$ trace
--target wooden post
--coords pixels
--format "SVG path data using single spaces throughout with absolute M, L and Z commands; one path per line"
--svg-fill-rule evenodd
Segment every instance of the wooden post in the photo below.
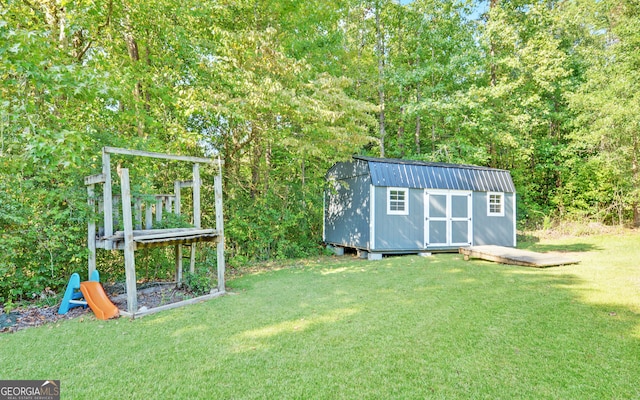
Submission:
M 193 210 L 194 226 L 197 228 L 201 228 L 201 207 L 200 198 L 201 186 L 200 171 L 199 164 L 194 163 L 193 168 L 192 192 L 193 194 Z M 195 273 L 195 261 L 196 243 L 192 243 L 191 247 L 190 262 L 190 273 Z
M 140 197 L 136 197 L 135 200 L 135 229 L 140 230 L 142 229 L 142 200 Z
M 122 206 L 124 230 L 124 242 L 125 240 L 124 251 L 126 280 L 127 302 L 127 312 L 134 314 L 137 310 L 137 292 L 136 283 L 135 260 L 135 243 L 133 239 L 133 233 L 130 186 L 128 169 L 124 168 L 119 171 L 121 180 L 122 200 Z
M 220 162 L 219 165 L 219 174 L 214 177 L 215 206 L 216 224 L 216 228 L 220 234 L 217 244 L 217 267 L 218 289 L 221 293 L 225 291 L 225 269 L 224 246 L 224 233 L 223 210 L 222 185 L 222 170 Z
M 174 211 L 176 215 L 180 215 L 181 213 L 181 182 L 179 181 L 175 181 L 174 184 L 174 188 L 175 202 Z
M 195 258 L 196 248 L 196 244 L 195 242 L 191 244 L 190 264 L 190 273 L 193 274 L 195 273 Z
M 156 209 L 155 207 L 156 215 L 156 222 L 160 223 L 162 221 L 163 205 L 163 199 L 161 196 L 157 196 L 156 199 Z
M 87 186 L 88 202 L 88 207 L 89 205 L 91 215 L 88 224 L 87 242 L 89 251 L 88 258 L 88 277 L 92 277 L 91 276 L 96 267 L 96 224 L 92 214 L 95 212 L 95 185 L 94 184 Z
M 201 185 L 199 164 L 195 163 L 193 166 L 193 206 L 194 226 L 197 228 L 201 228 L 201 221 L 200 198 L 200 191 Z
M 182 274 L 182 246 L 180 245 L 175 245 L 175 255 L 176 277 L 177 286 L 181 288 Z
M 176 267 L 175 277 L 178 287 L 182 286 L 181 285 L 183 272 L 182 251 L 182 245 L 175 245 L 175 269 Z M 174 205 L 174 213 L 179 216 L 181 212 L 181 188 L 180 181 L 174 181 L 174 196 L 175 200 Z M 170 206 L 167 208 L 170 209 Z
M 116 195 L 112 196 L 112 213 L 113 211 L 112 219 L 113 223 L 112 224 L 112 232 L 118 228 L 120 224 L 121 206 L 121 195 Z
M 105 179 L 103 190 L 104 224 L 104 236 L 109 237 L 113 235 L 113 223 L 112 192 L 111 177 L 110 158 L 110 154 L 103 150 L 102 158 L 103 168 L 102 174 L 103 172 Z M 112 243 L 109 241 L 105 241 L 105 249 L 109 251 L 112 247 Z
M 181 215 L 181 188 L 189 185 L 189 182 L 174 181 L 174 192 L 175 200 L 174 211 L 176 215 Z M 180 286 L 182 278 L 183 265 L 182 264 L 182 246 L 177 244 L 176 249 L 176 280 Z M 190 266 L 189 270 L 192 275 L 195 270 L 195 247 L 196 243 L 192 243 L 190 246 Z
M 153 223 L 153 212 L 151 203 L 146 202 L 148 203 L 145 203 L 145 229 L 148 229 L 146 230 L 152 229 Z

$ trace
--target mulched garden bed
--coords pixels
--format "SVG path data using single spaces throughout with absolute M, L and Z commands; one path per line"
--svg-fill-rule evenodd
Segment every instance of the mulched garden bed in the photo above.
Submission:
M 16 308 L 7 313 L 0 306 L 0 333 L 8 333 L 32 327 L 46 324 L 93 314 L 89 308 L 77 307 L 70 309 L 68 313 L 64 315 L 58 314 L 59 304 L 52 306 L 43 306 L 29 305 Z M 147 283 L 138 285 L 138 309 L 143 310 L 173 303 L 195 297 L 197 296 L 183 288 L 178 288 L 174 282 L 168 283 Z M 117 283 L 115 284 L 105 284 L 104 289 L 111 301 L 121 310 L 127 310 L 125 284 Z

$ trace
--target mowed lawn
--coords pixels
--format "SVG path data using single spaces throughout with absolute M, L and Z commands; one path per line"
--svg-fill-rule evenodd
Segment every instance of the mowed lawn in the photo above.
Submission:
M 88 317 L 0 336 L 0 379 L 60 379 L 63 399 L 423 399 L 427 398 L 456 399 L 625 399 L 640 398 L 640 235 L 629 230 L 623 235 L 592 236 L 541 241 L 524 247 L 544 251 L 568 250 L 583 262 L 577 265 L 539 269 L 463 260 L 455 254 L 391 257 L 375 262 L 346 257 L 295 262 L 279 270 L 250 274 L 229 282 L 233 295 L 135 320 L 121 319 L 104 322 Z

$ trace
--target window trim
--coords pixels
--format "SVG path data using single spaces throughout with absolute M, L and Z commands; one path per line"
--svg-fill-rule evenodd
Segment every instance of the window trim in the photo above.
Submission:
M 387 215 L 409 215 L 409 188 L 393 187 L 387 187 Z M 400 192 L 404 192 L 404 210 L 391 210 L 391 194 L 393 191 Z M 397 202 L 400 200 L 393 200 Z
M 504 217 L 505 213 L 505 197 L 504 192 L 487 192 L 487 215 L 497 217 Z M 500 204 L 500 211 L 498 212 L 492 211 L 491 208 L 492 204 Z M 499 196 L 499 203 L 491 203 L 491 196 Z

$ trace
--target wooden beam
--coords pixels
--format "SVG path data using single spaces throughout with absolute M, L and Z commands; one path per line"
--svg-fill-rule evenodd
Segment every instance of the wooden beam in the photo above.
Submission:
M 121 195 L 113 195 L 112 208 L 112 213 L 113 227 L 115 227 L 111 229 L 118 229 L 116 228 L 120 226 L 120 218 L 122 217 L 121 210 L 121 199 L 122 201 Z
M 219 297 L 227 293 L 226 292 L 220 291 L 213 291 L 212 293 L 194 298 L 185 300 L 179 302 L 168 304 L 161 306 L 148 309 L 144 311 L 133 313 L 127 312 L 120 309 L 120 315 L 124 317 L 128 317 L 132 318 L 141 317 L 163 311 L 176 308 L 182 307 L 188 305 L 194 304 L 215 298 Z
M 196 234 L 205 233 L 216 233 L 216 230 L 211 228 L 207 229 L 185 228 L 171 228 L 167 229 L 153 229 L 133 230 L 134 238 L 150 235 L 160 235 L 157 237 L 168 236 L 172 236 L 172 234 L 182 235 L 180 234 L 188 235 L 192 232 L 196 232 Z M 124 236 L 124 231 L 116 231 L 112 236 L 108 237 L 104 237 L 104 239 L 109 240 L 123 240 Z
M 181 287 L 182 283 L 182 272 L 183 274 L 182 265 L 182 245 L 178 244 L 179 245 L 175 245 L 175 266 L 176 268 L 175 277 L 177 284 L 178 287 Z
M 93 214 L 95 211 L 95 184 L 91 184 L 87 186 L 88 201 L 88 205 L 90 209 L 90 215 L 88 225 L 87 239 L 88 251 L 88 277 L 91 277 L 91 275 L 96 268 L 96 225 Z
M 174 184 L 174 190 L 175 202 L 174 211 L 176 215 L 180 215 L 181 213 L 181 188 L 180 181 L 175 181 Z
M 173 246 L 177 244 L 188 245 L 193 243 L 214 242 L 219 243 L 220 238 L 215 232 L 210 234 L 194 235 L 189 235 L 170 238 L 144 239 L 136 242 L 136 251 L 143 248 L 152 248 Z M 125 245 L 123 240 L 112 242 L 112 248 L 118 250 L 124 250 Z M 96 248 L 104 248 L 104 241 L 99 240 L 96 244 Z
M 136 197 L 134 206 L 135 212 L 135 229 L 139 229 L 138 230 L 142 229 L 142 200 L 140 197 Z
M 201 184 L 199 164 L 193 164 L 193 211 L 194 225 L 197 229 L 201 227 L 201 218 L 200 195 Z
M 136 242 L 136 249 L 146 248 L 165 247 L 178 244 L 187 245 L 195 243 L 212 242 L 218 242 L 219 238 L 216 234 L 209 234 L 208 235 L 190 236 L 181 237 L 164 239 L 155 239 L 140 241 Z
M 190 230 L 175 232 L 166 232 L 151 234 L 144 234 L 135 236 L 133 240 L 142 240 L 159 239 L 176 237 L 185 236 L 192 236 L 204 234 L 213 234 L 217 233 L 217 229 L 188 229 Z
M 160 197 L 156 196 L 156 207 L 155 205 L 156 218 L 155 218 L 158 223 L 162 221 L 163 205 L 163 197 Z
M 112 204 L 113 200 L 112 195 L 111 174 L 110 161 L 110 154 L 103 152 L 102 158 L 103 168 L 102 174 L 104 175 L 105 179 L 103 190 L 103 195 L 104 233 L 105 236 L 111 236 L 113 233 L 113 209 Z M 110 244 L 106 243 L 105 249 L 110 249 Z
M 182 245 L 178 243 L 175 247 L 175 265 L 176 269 L 175 274 L 175 278 L 178 288 L 182 286 L 183 265 L 182 254 Z M 181 211 L 181 188 L 180 181 L 174 181 L 174 195 L 175 199 L 174 212 L 176 215 L 180 215 Z
M 105 183 L 106 179 L 105 175 L 103 173 L 99 174 L 88 176 L 84 178 L 85 185 L 89 186 L 90 185 Z
M 216 220 L 216 229 L 219 233 L 219 238 L 216 251 L 217 255 L 217 271 L 218 291 L 225 292 L 225 268 L 224 245 L 224 222 L 223 217 L 222 178 L 221 169 L 218 174 L 214 178 L 215 210 Z
M 152 205 L 149 203 L 145 203 L 145 229 L 148 230 L 152 229 L 153 221 L 153 214 Z
M 217 160 L 215 160 L 208 158 L 189 156 L 183 156 L 152 152 L 135 150 L 119 148 L 109 147 L 103 147 L 103 153 L 110 154 L 116 154 L 138 156 L 145 157 L 178 161 L 183 161 L 195 163 L 212 163 Z M 217 159 L 218 163 L 221 161 Z
M 191 245 L 190 252 L 190 266 L 189 270 L 192 275 L 195 273 L 195 260 L 196 248 L 197 244 L 196 243 L 192 243 Z
M 125 245 L 124 249 L 125 267 L 126 280 L 127 302 L 127 311 L 133 313 L 137 312 L 137 292 L 136 283 L 135 260 L 135 245 L 132 222 L 131 195 L 129 177 L 129 170 L 124 168 L 119 171 L 121 180 L 122 200 L 122 206 L 124 230 L 124 237 Z

